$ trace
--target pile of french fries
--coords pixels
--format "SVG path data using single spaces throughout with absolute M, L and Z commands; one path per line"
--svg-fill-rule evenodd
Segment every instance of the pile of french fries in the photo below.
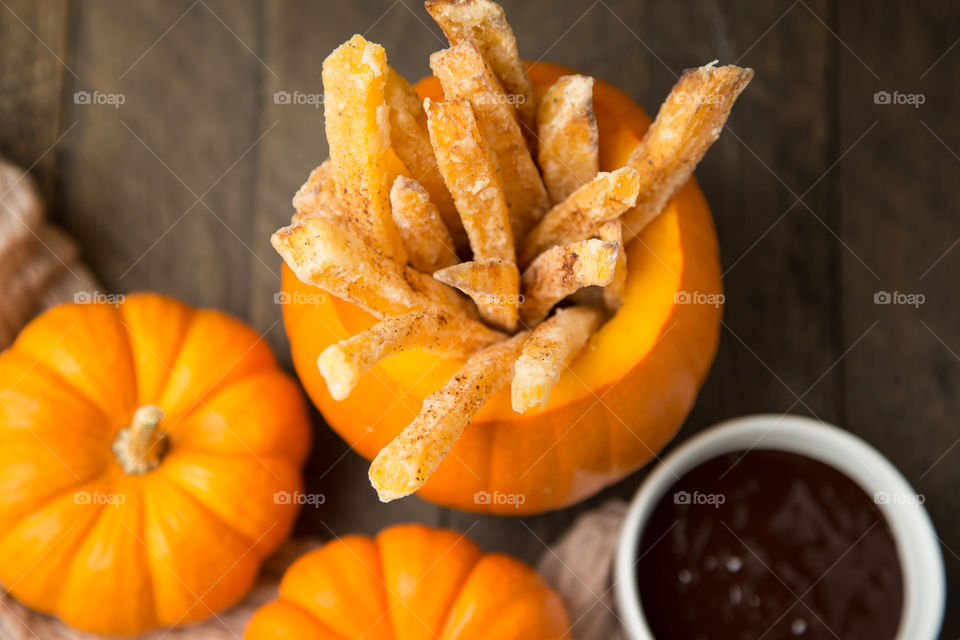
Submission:
M 345 399 L 362 376 L 383 358 L 416 348 L 466 360 L 462 367 L 442 388 L 424 400 L 420 413 L 373 461 L 368 475 L 383 502 L 409 495 L 424 485 L 484 403 L 509 383 L 515 412 L 543 410 L 558 378 L 621 303 L 628 267 L 623 246 L 643 230 L 687 180 L 724 125 L 734 101 L 752 77 L 753 70 L 712 64 L 684 72 L 626 165 L 610 173 L 599 172 L 599 137 L 593 111 L 593 78 L 580 75 L 562 76 L 536 104 L 533 89 L 502 8 L 490 0 L 427 0 L 426 9 L 444 31 L 451 46 L 430 56 L 430 66 L 443 89 L 443 101 L 421 100 L 408 82 L 389 66 L 383 47 L 355 34 L 324 61 L 325 126 L 331 157 L 316 169 L 295 196 L 293 223 L 273 234 L 272 244 L 299 278 L 363 308 L 380 320 L 376 325 L 319 353 L 317 365 L 335 399 Z M 602 296 L 575 295 L 586 287 L 602 287 Z

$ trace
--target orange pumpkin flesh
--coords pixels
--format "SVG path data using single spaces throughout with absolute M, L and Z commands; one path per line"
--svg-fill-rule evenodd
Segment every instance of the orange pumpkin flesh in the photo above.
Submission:
M 288 535 L 298 510 L 294 503 L 275 500 L 275 493 L 300 490 L 300 470 L 309 447 L 309 422 L 298 386 L 280 369 L 259 334 L 219 311 L 197 310 L 160 295 L 136 293 L 117 306 L 102 304 L 58 306 L 35 319 L 0 358 L 0 553 L 0 583 L 29 607 L 57 616 L 76 628 L 108 634 L 134 634 L 159 626 L 179 625 L 202 619 L 237 602 L 253 583 L 260 563 Z M 157 455 L 155 468 L 136 474 L 128 465 L 146 450 L 111 450 L 142 405 L 158 405 L 164 414 L 148 442 Z
M 480 548 L 459 532 L 416 525 L 396 525 L 381 532 L 373 539 L 362 536 L 346 536 L 298 559 L 288 570 L 280 583 L 279 598 L 256 611 L 245 632 L 245 640 L 322 640 L 363 638 L 367 640 L 443 640 L 455 638 L 495 638 L 499 640 L 526 640 L 556 638 L 566 635 L 570 623 L 560 598 L 527 566 L 502 554 L 484 554 Z
M 668 205 L 664 212 L 627 246 L 628 276 L 622 309 L 597 333 L 555 386 L 544 411 L 521 415 L 512 412 L 509 388 L 492 398 L 473 420 L 445 460 L 417 495 L 430 501 L 458 509 L 512 515 L 537 513 L 575 504 L 644 465 L 670 440 L 688 413 L 713 360 L 719 336 L 721 307 L 707 304 L 677 304 L 677 293 L 718 294 L 722 291 L 716 236 L 709 208 L 692 178 Z M 328 422 L 355 450 L 370 460 L 415 417 L 425 397 L 440 387 L 463 363 L 418 350 L 391 357 L 367 373 L 345 401 L 333 401 L 316 366 L 316 357 L 329 345 L 372 326 L 376 319 L 355 305 L 329 295 L 317 304 L 314 287 L 301 283 L 285 265 L 282 285 L 293 304 L 284 305 L 284 320 L 296 369 L 307 391 Z M 601 170 L 608 171 L 621 167 L 651 122 L 644 111 L 619 90 L 599 80 L 594 85 L 594 108 L 599 128 Z M 551 63 L 538 63 L 529 69 L 538 97 L 562 75 L 573 71 Z M 443 98 L 437 78 L 427 78 L 416 85 L 422 97 Z

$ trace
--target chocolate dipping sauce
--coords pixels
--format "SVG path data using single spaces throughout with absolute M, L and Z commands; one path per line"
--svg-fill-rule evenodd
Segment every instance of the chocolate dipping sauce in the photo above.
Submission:
M 789 638 L 887 640 L 895 636 L 903 604 L 903 581 L 895 542 L 887 523 L 872 497 L 846 475 L 828 465 L 797 454 L 768 449 L 731 453 L 708 460 L 681 477 L 657 504 L 641 536 L 637 572 L 642 609 L 655 639 L 771 640 Z

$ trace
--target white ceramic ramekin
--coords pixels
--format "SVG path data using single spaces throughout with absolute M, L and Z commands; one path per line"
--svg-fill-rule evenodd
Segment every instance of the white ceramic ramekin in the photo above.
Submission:
M 937 537 L 922 501 L 899 471 L 873 447 L 850 433 L 825 423 L 801 416 L 755 415 L 726 421 L 694 436 L 671 453 L 647 477 L 632 502 L 624 523 L 615 560 L 615 590 L 620 617 L 631 640 L 651 640 L 653 636 L 646 622 L 640 601 L 635 568 L 640 535 L 658 501 L 679 477 L 706 460 L 733 451 L 757 448 L 789 451 L 821 461 L 843 472 L 875 498 L 890 527 L 897 546 L 904 582 L 903 610 L 896 638 L 900 640 L 935 640 L 939 635 L 945 603 L 945 582 L 943 561 Z

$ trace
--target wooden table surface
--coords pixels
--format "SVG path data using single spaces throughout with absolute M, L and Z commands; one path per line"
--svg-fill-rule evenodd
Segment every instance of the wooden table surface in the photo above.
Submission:
M 722 419 L 758 412 L 807 414 L 843 426 L 867 440 L 891 459 L 923 496 L 941 540 L 951 596 L 943 638 L 960 636 L 960 303 L 956 295 L 960 250 L 960 217 L 950 188 L 960 175 L 960 122 L 955 91 L 960 82 L 960 4 L 953 2 L 728 1 L 572 0 L 504 1 L 524 58 L 556 60 L 620 86 L 649 110 L 655 110 L 681 70 L 716 59 L 754 67 L 757 76 L 735 107 L 729 126 L 697 171 L 719 227 L 727 302 L 718 359 L 678 441 Z M 55 218 L 79 238 L 84 256 L 110 290 L 154 289 L 237 314 L 265 333 L 284 361 L 290 362 L 277 304 L 280 260 L 268 243 L 269 234 L 289 219 L 291 194 L 326 155 L 321 107 L 275 103 L 275 91 L 319 94 L 321 60 L 356 31 L 385 46 L 392 64 L 410 79 L 427 74 L 427 55 L 446 44 L 418 1 L 251 0 L 1 0 L 0 5 L 0 153 L 33 170 Z M 326 505 L 305 512 L 298 530 L 327 537 L 412 519 L 461 528 L 489 549 L 507 550 L 532 562 L 579 513 L 612 496 L 630 497 L 645 473 L 640 472 L 576 508 L 532 518 L 506 519 L 451 512 L 412 498 L 381 506 L 366 481 L 366 465 L 317 417 L 316 450 L 307 472 L 311 487 L 327 495 Z M 880 291 L 923 295 L 921 306 L 874 304 Z M 79 91 L 123 95 L 122 106 L 76 104 Z M 878 91 L 923 95 L 923 105 L 875 103 Z

